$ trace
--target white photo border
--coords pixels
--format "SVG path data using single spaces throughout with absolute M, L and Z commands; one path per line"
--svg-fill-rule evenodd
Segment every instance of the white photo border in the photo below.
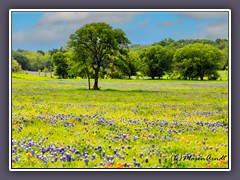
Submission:
M 10 9 L 9 12 L 9 171 L 231 171 L 231 10 L 229 9 Z M 228 121 L 229 125 L 228 140 L 228 168 L 221 169 L 221 168 L 183 168 L 185 169 L 177 168 L 170 168 L 166 169 L 164 168 L 140 169 L 130 168 L 132 169 L 116 168 L 112 169 L 98 168 L 99 169 L 91 168 L 93 169 L 85 168 L 71 168 L 73 169 L 65 168 L 41 168 L 37 169 L 25 168 L 12 168 L 11 150 L 12 126 L 12 72 L 11 68 L 12 62 L 11 64 L 12 44 L 12 12 L 228 12 L 228 43 L 229 47 L 228 52 L 229 61 L 228 76 Z

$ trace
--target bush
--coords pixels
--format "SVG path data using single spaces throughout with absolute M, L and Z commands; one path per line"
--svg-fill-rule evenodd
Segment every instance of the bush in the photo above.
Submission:
M 49 69 L 45 67 L 43 71 L 45 76 L 47 76 L 48 70 Z
M 210 80 L 216 80 L 221 76 L 215 71 L 213 72 L 211 72 L 211 73 L 207 75 L 209 81 Z
M 12 61 L 12 72 L 18 72 L 22 71 L 21 65 L 13 58 Z

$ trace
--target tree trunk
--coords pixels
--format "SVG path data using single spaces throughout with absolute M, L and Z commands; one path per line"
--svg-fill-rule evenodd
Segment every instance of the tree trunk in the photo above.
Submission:
M 89 91 L 91 88 L 90 81 L 90 77 L 88 69 L 87 69 L 86 73 L 87 72 L 88 83 Z
M 91 89 L 90 80 L 89 74 L 87 74 L 88 82 L 89 91 Z
M 151 76 L 152 79 L 154 79 L 154 76 Z
M 90 80 L 89 76 L 88 79 L 89 91 L 91 89 Z
M 129 74 L 129 79 L 131 79 L 131 76 Z
M 98 83 L 99 73 L 99 69 L 96 69 L 95 72 L 95 77 L 93 89 L 95 90 L 99 90 Z
M 203 80 L 204 76 L 201 76 L 200 79 Z

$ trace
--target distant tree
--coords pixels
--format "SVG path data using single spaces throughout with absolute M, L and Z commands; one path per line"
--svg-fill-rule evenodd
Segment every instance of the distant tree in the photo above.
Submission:
M 22 70 L 21 66 L 14 58 L 13 56 L 12 59 L 12 72 L 20 72 Z
M 50 53 L 50 57 L 51 56 L 55 53 L 59 51 L 59 50 L 55 48 L 54 49 L 47 51 Z
M 45 54 L 45 52 L 41 50 L 37 50 L 37 53 L 39 53 L 43 55 Z
M 218 75 L 217 74 L 217 70 L 221 69 L 222 65 L 223 67 L 224 60 L 223 56 L 219 49 L 211 45 L 199 43 L 194 43 L 196 44 L 190 44 L 180 49 L 175 53 L 174 57 L 174 61 L 181 75 L 186 79 L 188 78 L 191 79 L 200 77 L 202 81 L 205 75 L 206 76 L 210 79 L 217 79 Z
M 132 75 L 133 76 L 136 75 L 137 71 L 137 63 L 139 63 L 139 57 L 137 53 L 133 51 L 129 51 L 129 52 L 126 57 L 125 63 L 127 67 L 127 71 L 125 73 L 128 77 L 130 80 Z
M 140 58 L 142 61 L 142 65 L 141 69 L 144 74 L 151 77 L 153 80 L 156 76 L 160 78 L 161 77 L 167 72 L 171 70 L 172 61 L 173 57 L 172 51 L 169 51 L 165 48 L 159 45 L 155 45 L 147 48 L 141 52 L 143 53 L 140 54 Z
M 158 44 L 164 47 L 164 46 L 168 46 L 175 43 L 175 41 L 171 38 L 166 39 L 168 38 L 166 38 L 162 40 L 158 43 L 156 44 Z
M 47 74 L 49 71 L 47 67 L 46 66 L 43 70 L 45 76 L 47 76 Z
M 221 50 L 223 50 L 223 49 L 228 47 L 228 40 L 226 39 L 216 39 L 215 42 L 216 46 Z
M 24 52 L 26 50 L 21 49 L 17 49 L 16 52 Z
M 51 59 L 50 59 L 46 61 L 45 66 L 45 68 L 46 66 L 49 70 L 53 68 L 53 64 Z
M 129 61 L 126 55 L 122 55 L 118 53 L 115 53 L 117 54 L 111 56 L 111 61 L 109 61 L 108 65 L 104 68 L 103 69 L 101 72 L 102 77 L 106 77 L 115 78 L 123 78 L 123 76 L 127 75 L 131 72 L 130 71 L 128 64 L 128 60 Z
M 75 31 L 75 33 L 70 35 L 70 39 L 68 45 L 72 48 L 75 53 L 79 53 L 82 50 L 84 50 L 90 58 L 87 59 L 88 65 L 89 63 L 94 71 L 94 85 L 92 89 L 99 90 L 98 83 L 99 75 L 101 68 L 104 68 L 114 59 L 110 56 L 118 53 L 122 54 L 126 53 L 126 51 L 130 42 L 123 31 L 119 29 L 114 29 L 109 25 L 105 23 L 91 23 L 85 25 L 81 28 Z
M 67 52 L 66 48 L 62 47 L 60 47 L 59 51 L 64 53 Z
M 133 76 L 137 75 L 138 67 L 138 65 L 136 65 L 140 62 L 139 60 L 139 56 L 136 52 L 132 51 L 131 50 L 128 54 L 127 65 L 129 67 L 129 71 L 127 75 L 128 75 L 128 76 L 130 80 L 131 76 Z
M 68 76 L 68 66 L 66 58 L 66 55 L 64 53 L 60 52 L 56 52 L 55 54 L 54 52 L 52 59 L 53 57 L 54 70 L 54 74 L 62 78 L 67 78 Z
M 217 39 L 215 40 L 216 46 L 217 47 L 220 49 L 224 56 L 225 62 L 223 68 L 222 68 L 223 70 L 228 68 L 228 60 L 229 62 L 228 54 L 229 56 L 228 50 L 229 52 L 228 44 L 228 40 L 226 39 Z
M 22 55 L 22 53 L 18 52 L 13 52 L 12 55 L 15 60 L 20 64 L 23 70 L 29 70 L 30 68 L 30 63 L 28 59 L 27 60 L 26 56 Z

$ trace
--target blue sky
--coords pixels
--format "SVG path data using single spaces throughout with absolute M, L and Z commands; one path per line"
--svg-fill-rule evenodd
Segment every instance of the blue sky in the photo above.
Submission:
M 84 24 L 94 22 L 105 22 L 109 24 L 114 28 L 120 28 L 125 32 L 132 44 L 151 44 L 166 38 L 171 38 L 175 40 L 184 39 L 201 39 L 205 38 L 207 39 L 228 38 L 228 12 L 198 12 L 193 12 L 12 12 L 12 47 L 14 50 L 19 49 L 23 49 L 35 51 L 40 49 L 45 51 L 56 48 L 64 47 L 69 39 L 69 35 L 75 32 L 77 28 L 81 28 Z

